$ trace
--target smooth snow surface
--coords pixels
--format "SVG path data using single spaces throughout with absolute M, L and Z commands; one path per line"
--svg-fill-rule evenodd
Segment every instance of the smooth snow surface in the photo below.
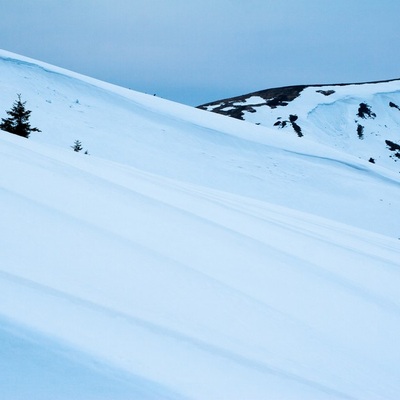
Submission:
M 115 87 L 1 51 L 0 67 L 1 109 L 9 109 L 17 92 L 32 110 L 32 125 L 42 129 L 27 140 L 0 131 L 1 261 L 0 266 L 0 389 L 7 399 L 182 399 L 397 399 L 400 388 L 399 358 L 400 306 L 400 229 L 396 215 L 399 208 L 399 179 L 394 173 L 312 142 L 278 138 L 267 129 Z M 70 147 L 77 138 L 91 154 L 74 153 Z

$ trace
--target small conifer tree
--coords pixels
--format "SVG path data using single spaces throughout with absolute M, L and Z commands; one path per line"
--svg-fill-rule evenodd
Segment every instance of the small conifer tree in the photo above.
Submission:
M 80 152 L 83 148 L 81 142 L 79 140 L 75 140 L 74 145 L 70 147 L 76 152 Z
M 31 132 L 42 132 L 37 128 L 32 128 L 29 122 L 31 111 L 26 109 L 25 106 L 26 102 L 21 102 L 21 96 L 22 95 L 18 94 L 18 100 L 14 102 L 13 106 L 10 110 L 5 112 L 9 115 L 9 118 L 2 118 L 2 122 L 0 124 L 0 129 L 20 136 L 28 138 Z

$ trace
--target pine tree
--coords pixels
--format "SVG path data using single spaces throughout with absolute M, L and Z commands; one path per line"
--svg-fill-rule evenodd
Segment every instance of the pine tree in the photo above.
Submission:
M 76 152 L 80 152 L 83 148 L 81 142 L 79 140 L 75 140 L 74 145 L 70 147 Z
M 42 132 L 37 128 L 31 128 L 29 121 L 31 111 L 26 109 L 25 106 L 26 102 L 21 102 L 21 96 L 22 95 L 18 94 L 18 100 L 14 102 L 13 106 L 11 110 L 6 112 L 10 117 L 6 119 L 2 118 L 2 122 L 0 124 L 0 129 L 20 136 L 28 138 L 31 132 Z

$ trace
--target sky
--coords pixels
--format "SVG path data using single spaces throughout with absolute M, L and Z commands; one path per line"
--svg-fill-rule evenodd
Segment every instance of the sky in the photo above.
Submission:
M 268 88 L 298 84 L 313 84 L 373 81 L 400 78 L 400 53 L 399 49 L 400 29 L 400 1 L 394 0 L 75 0 L 0 0 L 1 21 L 0 28 L 0 48 L 49 63 L 135 90 L 194 106 L 217 100 Z

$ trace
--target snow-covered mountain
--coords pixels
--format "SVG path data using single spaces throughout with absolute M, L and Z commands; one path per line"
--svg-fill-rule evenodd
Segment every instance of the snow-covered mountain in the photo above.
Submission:
M 228 99 L 221 100 L 199 106 L 199 108 L 250 122 L 275 129 L 281 134 L 287 134 L 307 138 L 395 171 L 400 173 L 400 80 L 353 84 L 294 86 L 264 90 Z
M 32 111 L 31 123 L 42 130 L 26 139 L 0 131 L 0 217 L 2 221 L 0 267 L 0 390 L 6 399 L 222 399 L 396 399 L 400 390 L 398 333 L 400 329 L 400 235 L 397 214 L 400 204 L 398 173 L 306 138 L 279 136 L 273 130 L 124 89 L 10 53 L 0 51 L 0 109 L 8 110 L 19 92 Z M 79 139 L 90 154 L 75 153 L 70 146 Z

